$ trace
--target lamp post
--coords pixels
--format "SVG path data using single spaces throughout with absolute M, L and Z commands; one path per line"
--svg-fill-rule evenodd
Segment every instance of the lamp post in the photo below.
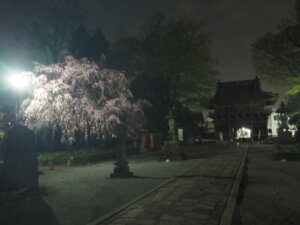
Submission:
M 18 124 L 19 122 L 20 117 L 19 113 L 20 109 L 20 97 L 21 93 L 29 84 L 30 79 L 29 78 L 28 74 L 27 74 L 24 72 L 20 73 L 15 73 L 9 76 L 8 79 L 9 82 L 12 87 L 16 90 L 15 107 L 15 119 L 14 123 Z
M 28 193 L 36 193 L 31 191 L 33 190 L 37 190 L 38 186 L 38 174 L 37 155 L 35 143 L 35 133 L 25 126 L 19 124 L 19 107 L 21 94 L 24 89 L 29 85 L 30 78 L 30 74 L 22 72 L 24 73 L 13 74 L 7 77 L 8 81 L 15 90 L 15 104 L 16 108 L 15 115 L 15 120 L 12 126 L 8 130 L 4 139 L 3 144 L 5 151 L 3 171 L 1 178 L 0 192 L 10 190 L 8 191 L 30 190 Z

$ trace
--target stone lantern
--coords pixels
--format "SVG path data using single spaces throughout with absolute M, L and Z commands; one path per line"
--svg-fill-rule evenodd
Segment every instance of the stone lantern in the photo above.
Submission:
M 134 176 L 132 172 L 130 172 L 127 160 L 126 159 L 126 148 L 127 134 L 127 130 L 126 126 L 122 124 L 117 124 L 112 135 L 113 143 L 113 148 L 116 155 L 116 159 L 114 171 L 110 176 L 112 178 L 119 178 L 132 177 Z
M 182 144 L 179 143 L 177 139 L 176 130 L 176 126 L 175 117 L 171 111 L 168 116 L 166 118 L 168 121 L 168 136 L 166 141 L 164 142 L 161 153 L 160 160 L 182 160 L 186 159 L 186 157 Z

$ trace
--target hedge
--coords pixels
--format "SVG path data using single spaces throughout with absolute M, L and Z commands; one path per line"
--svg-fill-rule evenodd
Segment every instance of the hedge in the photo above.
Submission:
M 94 162 L 104 160 L 111 159 L 115 158 L 115 155 L 113 151 L 109 150 L 79 150 L 75 151 L 55 152 L 52 153 L 40 154 L 38 156 L 38 164 L 41 165 L 48 165 L 51 163 L 55 165 L 66 165 L 70 159 L 72 162 L 72 164 L 86 164 L 90 162 Z M 130 155 L 135 154 L 138 152 L 136 148 L 131 147 L 127 149 L 127 154 Z

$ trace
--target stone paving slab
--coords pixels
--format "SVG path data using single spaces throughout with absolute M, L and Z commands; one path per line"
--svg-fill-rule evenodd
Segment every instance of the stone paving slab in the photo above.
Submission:
M 204 224 L 215 225 L 219 224 L 221 218 L 228 200 L 228 198 L 246 150 L 241 147 L 235 147 L 232 151 L 209 158 L 201 162 L 180 176 L 173 178 L 145 197 L 122 210 L 111 217 L 102 217 L 105 219 L 94 221 L 91 225 L 166 225 L 200 225 Z

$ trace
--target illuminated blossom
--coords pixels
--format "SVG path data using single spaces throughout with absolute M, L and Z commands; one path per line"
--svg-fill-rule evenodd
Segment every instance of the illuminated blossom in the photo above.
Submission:
M 147 103 L 143 101 L 134 101 L 132 94 L 129 88 L 129 82 L 121 71 L 106 69 L 101 68 L 98 64 L 89 61 L 85 59 L 77 60 L 72 57 L 66 57 L 65 62 L 48 66 L 36 64 L 33 74 L 33 90 L 29 97 L 22 102 L 22 116 L 27 126 L 34 130 L 50 127 L 54 130 L 60 129 L 62 134 L 61 142 L 71 143 L 75 141 L 76 133 L 81 133 L 87 139 L 92 136 L 102 139 L 110 139 L 115 125 L 121 123 L 127 126 L 128 134 L 128 138 L 135 138 L 139 130 L 142 129 L 144 117 L 143 106 Z

